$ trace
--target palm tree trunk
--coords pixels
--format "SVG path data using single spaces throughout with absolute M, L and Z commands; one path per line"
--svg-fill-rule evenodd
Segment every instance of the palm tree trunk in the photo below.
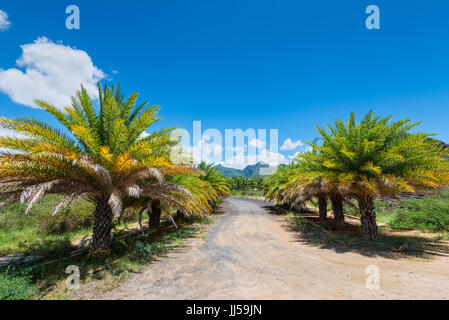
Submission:
M 151 209 L 149 213 L 149 228 L 152 229 L 158 229 L 160 226 L 161 214 L 161 210 L 160 201 L 157 200 L 151 203 Z
M 358 198 L 358 204 L 361 216 L 362 232 L 366 236 L 371 240 L 377 239 L 377 229 L 376 214 L 374 210 L 374 197 L 370 196 L 366 196 Z
M 345 221 L 344 215 L 343 200 L 340 196 L 335 196 L 331 198 L 332 208 L 334 216 L 334 220 L 335 226 L 337 229 L 341 229 L 344 225 Z
M 319 215 L 320 221 L 325 221 L 327 218 L 327 201 L 326 197 L 319 197 L 318 200 L 319 211 Z
M 93 249 L 98 251 L 109 250 L 111 243 L 111 234 L 112 214 L 112 210 L 108 202 L 102 199 L 96 200 L 96 205 L 94 217 L 93 235 L 92 242 Z

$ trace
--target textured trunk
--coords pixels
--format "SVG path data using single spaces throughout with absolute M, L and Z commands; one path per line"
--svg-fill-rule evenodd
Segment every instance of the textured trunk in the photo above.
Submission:
M 107 201 L 103 200 L 97 200 L 94 218 L 93 235 L 93 241 L 92 245 L 94 250 L 98 251 L 109 250 L 111 243 L 111 232 L 112 214 L 112 210 Z
M 358 203 L 360 211 L 361 217 L 362 230 L 363 234 L 371 240 L 377 239 L 377 230 L 376 215 L 374 209 L 374 198 L 370 196 L 366 196 L 358 199 Z
M 334 222 L 337 229 L 341 229 L 344 225 L 345 222 L 344 217 L 344 213 L 343 202 L 341 197 L 336 196 L 331 199 L 332 204 L 332 208 L 334 216 Z
M 327 202 L 326 197 L 319 197 L 318 201 L 319 209 L 319 215 L 320 221 L 325 221 L 327 218 Z
M 152 229 L 157 229 L 160 227 L 161 213 L 161 209 L 160 202 L 158 201 L 154 201 L 151 205 L 151 209 L 149 213 L 149 228 Z

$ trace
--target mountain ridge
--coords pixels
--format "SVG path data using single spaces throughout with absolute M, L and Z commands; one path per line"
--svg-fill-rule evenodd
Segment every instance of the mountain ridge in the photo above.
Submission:
M 265 176 L 267 174 L 261 174 L 261 169 L 265 168 L 274 172 L 276 170 L 271 170 L 271 168 L 275 168 L 276 167 L 271 167 L 267 164 L 263 162 L 259 162 L 253 165 L 248 165 L 243 169 L 238 169 L 234 168 L 226 167 L 220 164 L 215 167 L 219 172 L 226 176 L 231 178 L 234 177 L 241 177 L 252 178 Z

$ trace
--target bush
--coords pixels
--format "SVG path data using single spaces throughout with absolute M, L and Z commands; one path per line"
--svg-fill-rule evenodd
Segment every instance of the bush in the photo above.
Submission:
M 38 232 L 47 235 L 52 234 L 56 234 L 61 235 L 70 232 L 78 231 L 78 230 L 92 226 L 94 217 L 92 212 L 84 212 L 75 208 L 71 206 L 61 210 L 60 212 L 53 216 L 51 213 L 42 214 L 38 222 Z
M 8 270 L 0 272 L 0 300 L 23 300 L 30 299 L 34 298 L 38 296 L 39 290 L 37 286 L 32 283 L 32 279 L 31 275 L 21 273 L 11 272 Z
M 45 199 L 34 206 L 28 214 L 25 213 L 27 205 L 19 202 L 12 203 L 0 209 L 0 228 L 6 231 L 13 230 L 22 230 L 28 228 L 36 229 L 37 233 L 48 235 L 57 234 L 57 235 L 79 230 L 91 226 L 93 222 L 93 216 L 94 208 L 93 204 L 85 200 L 79 200 L 64 208 L 55 215 L 53 213 L 55 208 L 64 198 L 64 196 L 58 195 L 48 195 Z
M 157 242 L 152 244 L 148 243 L 143 243 L 139 241 L 136 241 L 134 249 L 136 253 L 142 256 L 147 256 L 152 257 L 157 256 L 163 253 L 165 249 L 165 246 L 161 243 Z
M 433 194 L 424 197 L 420 199 L 405 199 L 387 201 L 375 200 L 375 209 L 378 221 L 388 224 L 391 228 L 399 230 L 419 230 L 429 232 L 449 232 L 449 189 L 438 189 L 433 191 Z M 345 209 L 348 214 L 359 217 L 361 213 L 355 208 L 346 204 Z
M 133 210 L 125 210 L 122 214 L 120 218 L 120 223 L 133 222 L 137 221 L 138 219 L 138 212 L 137 212 Z M 146 215 L 144 213 L 143 216 L 143 220 L 146 219 Z
M 395 209 L 393 212 L 393 216 L 389 223 L 391 227 L 395 229 L 410 230 L 415 229 L 434 232 L 449 231 L 449 206 L 447 200 L 436 197 L 427 197 L 420 200 L 406 200 L 406 208 Z
M 14 202 L 0 209 L 0 229 L 6 230 L 21 230 L 26 226 L 32 223 L 32 215 L 25 215 L 26 205 L 19 202 Z

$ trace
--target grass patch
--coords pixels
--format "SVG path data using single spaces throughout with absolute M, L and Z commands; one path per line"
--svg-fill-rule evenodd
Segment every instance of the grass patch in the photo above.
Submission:
M 63 198 L 61 195 L 49 195 L 41 202 L 35 205 L 29 213 L 25 215 L 26 205 L 18 202 L 6 206 L 0 210 L 0 256 L 16 253 L 24 253 L 31 250 L 40 254 L 46 254 L 52 251 L 67 250 L 71 247 L 71 243 L 76 240 L 88 237 L 92 234 L 93 214 L 94 206 L 86 200 L 80 200 L 75 202 L 53 217 L 53 211 L 55 207 Z M 126 216 L 120 226 L 125 227 L 137 221 L 137 218 L 132 216 Z
M 207 224 L 213 221 L 210 217 L 192 219 L 183 225 L 179 225 L 179 229 L 174 228 L 164 231 L 155 231 L 133 234 L 129 231 L 121 231 L 115 234 L 115 240 L 112 246 L 110 255 L 94 257 L 87 254 L 71 257 L 67 254 L 73 249 L 68 238 L 45 242 L 42 248 L 42 241 L 35 247 L 28 247 L 27 252 L 45 257 L 41 261 L 19 266 L 10 266 L 9 270 L 5 268 L 0 269 L 0 292 L 5 298 L 16 299 L 67 299 L 70 295 L 65 286 L 66 277 L 70 276 L 64 272 L 70 264 L 79 267 L 81 284 L 98 280 L 102 290 L 111 290 L 127 279 L 134 273 L 149 265 L 157 258 L 175 248 L 183 245 L 188 238 L 201 235 L 205 232 L 198 224 Z M 163 221 L 161 227 L 166 228 L 172 225 L 169 221 Z M 118 241 L 116 237 L 125 235 L 124 239 Z
M 39 291 L 38 286 L 33 283 L 33 274 L 36 270 L 32 268 L 25 268 L 21 270 L 13 267 L 10 267 L 0 272 L 0 300 L 21 300 L 32 299 L 38 297 Z
M 390 227 L 395 230 L 417 230 L 425 232 L 441 233 L 445 233 L 449 232 L 449 189 L 443 189 L 435 192 L 434 194 L 426 196 L 420 199 L 406 199 L 387 201 L 382 201 L 376 200 L 375 203 L 376 212 L 378 221 L 386 223 Z M 359 212 L 353 207 L 346 205 L 345 208 L 348 214 L 356 216 L 360 216 Z
M 128 214 L 115 229 L 115 238 L 122 235 L 130 235 L 119 241 L 115 241 L 112 247 L 112 253 L 106 257 L 90 257 L 86 254 L 70 257 L 69 253 L 78 248 L 73 244 L 77 241 L 92 236 L 92 223 L 93 205 L 86 201 L 78 201 L 62 211 L 56 216 L 52 216 L 54 208 L 61 200 L 63 196 L 51 195 L 35 206 L 29 213 L 25 215 L 26 205 L 19 203 L 13 203 L 1 209 L 0 214 L 0 256 L 11 254 L 20 254 L 38 256 L 40 260 L 22 265 L 11 265 L 7 267 L 0 267 L 0 299 L 67 299 L 67 292 L 65 286 L 65 280 L 69 275 L 65 273 L 67 266 L 72 265 L 78 266 L 80 270 L 82 283 L 100 279 L 108 279 L 103 286 L 112 288 L 135 272 L 150 264 L 155 258 L 184 243 L 188 237 L 203 235 L 202 228 L 190 227 L 196 224 L 204 225 L 213 222 L 213 217 L 208 216 L 188 218 L 180 228 L 158 233 L 154 231 L 132 235 L 130 231 L 126 229 L 132 225 L 136 226 L 137 217 Z M 169 221 L 164 220 L 162 227 L 172 226 Z
M 390 230 L 386 230 L 380 229 L 378 239 L 371 241 L 364 239 L 360 232 L 360 228 L 356 226 L 347 229 L 343 231 L 334 231 L 330 224 L 324 223 L 321 224 L 313 223 L 306 218 L 294 213 L 287 213 L 286 217 L 288 224 L 288 229 L 293 232 L 297 233 L 297 240 L 303 242 L 326 249 L 332 249 L 338 252 L 346 252 L 351 251 L 370 256 L 373 255 L 378 255 L 391 258 L 404 257 L 427 257 L 434 253 L 431 252 L 449 254 L 449 247 L 447 234 L 443 235 L 418 235 Z

